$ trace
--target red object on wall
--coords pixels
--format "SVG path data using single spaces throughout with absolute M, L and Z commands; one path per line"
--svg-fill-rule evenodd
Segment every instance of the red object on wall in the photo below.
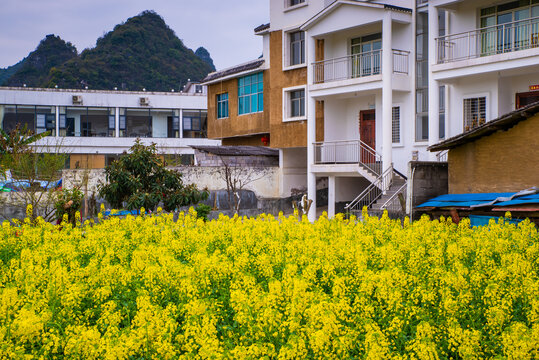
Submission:
M 265 135 L 261 137 L 261 140 L 264 146 L 268 146 L 269 142 L 269 136 Z

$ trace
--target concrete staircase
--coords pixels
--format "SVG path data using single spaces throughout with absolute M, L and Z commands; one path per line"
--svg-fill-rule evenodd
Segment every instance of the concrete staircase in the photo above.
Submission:
M 369 214 L 371 215 L 382 216 L 384 209 L 381 208 L 389 200 L 406 184 L 406 180 L 396 173 L 394 173 L 393 181 L 389 189 L 383 194 L 377 200 L 369 209 Z M 396 203 L 396 210 L 394 206 L 392 209 L 387 209 L 390 216 L 395 215 L 400 212 L 398 208 L 399 208 L 398 199 L 395 199 Z

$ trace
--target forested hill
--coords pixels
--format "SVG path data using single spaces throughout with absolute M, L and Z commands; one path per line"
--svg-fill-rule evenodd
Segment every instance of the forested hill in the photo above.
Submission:
M 125 23 L 118 25 L 111 31 L 98 39 L 94 48 L 84 50 L 79 56 L 71 43 L 66 43 L 58 37 L 48 35 L 32 53 L 23 61 L 18 70 L 5 81 L 4 85 L 20 86 L 24 84 L 35 87 L 84 88 L 110 90 L 116 88 L 123 90 L 169 91 L 173 89 L 178 89 L 189 80 L 202 80 L 208 73 L 214 70 L 213 62 L 207 50 L 201 47 L 197 50 L 197 54 L 185 46 L 172 30 L 167 26 L 162 17 L 152 11 L 146 11 L 129 19 Z

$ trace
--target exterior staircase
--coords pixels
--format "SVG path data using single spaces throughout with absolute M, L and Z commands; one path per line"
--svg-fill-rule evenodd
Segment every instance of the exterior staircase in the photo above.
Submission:
M 347 212 L 361 218 L 363 207 L 367 207 L 369 214 L 375 216 L 381 216 L 386 209 L 390 218 L 404 218 L 406 211 L 406 199 L 407 181 L 406 177 L 391 167 L 385 171 L 351 202 L 345 208 Z

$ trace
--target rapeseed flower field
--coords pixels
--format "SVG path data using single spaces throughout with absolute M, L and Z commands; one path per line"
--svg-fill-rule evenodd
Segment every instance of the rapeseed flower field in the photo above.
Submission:
M 539 359 L 539 238 L 537 230 L 529 221 L 516 225 L 492 222 L 489 226 L 471 229 L 465 219 L 457 226 L 449 220 L 431 221 L 425 218 L 411 224 L 365 216 L 363 220 L 323 217 L 314 223 L 292 217 L 263 215 L 257 218 L 223 217 L 207 223 L 197 218 L 193 209 L 176 220 L 168 213 L 103 219 L 73 226 L 66 223 L 55 225 L 42 221 L 11 224 L 5 221 L 0 230 L 0 359 L 406 359 L 471 359 L 492 358 Z

